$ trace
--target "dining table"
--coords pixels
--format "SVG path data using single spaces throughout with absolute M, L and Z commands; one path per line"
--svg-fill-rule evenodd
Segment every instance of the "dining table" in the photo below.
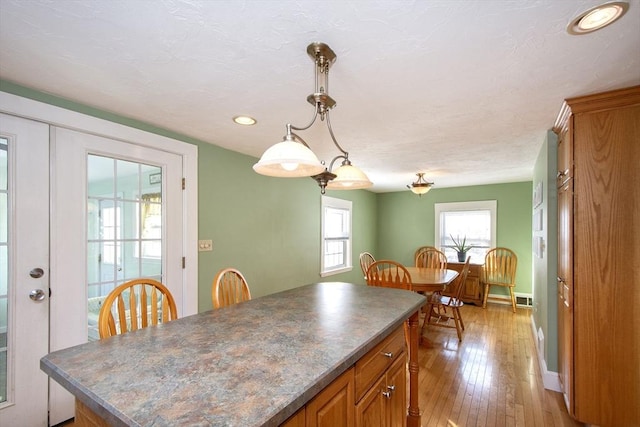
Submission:
M 404 266 L 411 276 L 412 288 L 413 291 L 426 293 L 441 292 L 445 290 L 455 279 L 459 273 L 455 270 Z
M 404 266 L 411 278 L 412 291 L 418 292 L 424 294 L 430 294 L 436 292 L 442 292 L 458 277 L 459 273 L 455 270 L 435 268 L 426 268 L 411 266 Z M 432 342 L 421 333 L 424 327 L 420 327 L 420 331 L 419 342 L 421 346 L 432 348 L 433 346 Z M 398 274 L 402 274 L 402 270 L 398 270 Z M 423 319 L 423 326 L 426 320 L 427 319 Z

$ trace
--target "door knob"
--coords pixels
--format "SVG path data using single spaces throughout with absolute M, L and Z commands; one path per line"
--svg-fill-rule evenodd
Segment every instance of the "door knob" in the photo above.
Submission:
M 45 299 L 45 292 L 41 289 L 33 289 L 29 294 L 29 298 L 36 302 L 41 301 Z
M 44 270 L 41 268 L 33 268 L 29 273 L 29 275 L 33 278 L 39 278 L 43 276 L 44 274 Z

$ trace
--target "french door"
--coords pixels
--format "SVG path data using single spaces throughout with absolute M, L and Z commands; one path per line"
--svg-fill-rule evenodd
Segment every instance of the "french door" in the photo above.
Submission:
M 197 147 L 171 139 L 0 92 L 0 426 L 53 426 L 74 416 L 74 398 L 39 369 L 39 359 L 49 352 L 83 343 L 94 338 L 95 306 L 116 285 L 133 277 L 145 276 L 159 279 L 168 286 L 176 300 L 180 317 L 197 313 Z
M 49 125 L 0 113 L 0 426 L 47 426 L 47 392 L 48 378 L 39 368 L 39 359 L 48 353 L 49 315 Z
M 52 262 L 56 267 L 51 276 L 50 318 L 51 322 L 50 351 L 58 350 L 99 338 L 97 332 L 97 321 L 101 302 L 114 287 L 130 279 L 141 277 L 152 277 L 162 282 L 169 288 L 177 304 L 179 317 L 184 316 L 182 266 L 183 249 L 182 228 L 183 221 L 182 198 L 182 160 L 180 155 L 64 128 L 53 127 L 51 132 L 52 162 L 52 187 L 51 248 Z M 50 388 L 52 402 L 50 416 L 53 424 L 73 417 L 73 397 L 56 383 L 52 381 Z

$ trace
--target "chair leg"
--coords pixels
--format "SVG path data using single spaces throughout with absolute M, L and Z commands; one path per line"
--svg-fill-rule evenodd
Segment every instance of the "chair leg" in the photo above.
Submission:
M 485 308 L 486 308 L 486 306 L 489 290 L 489 285 L 487 284 L 485 284 L 484 289 L 483 303 L 482 307 Z
M 459 307 L 454 308 L 454 309 L 457 313 L 458 318 L 462 329 L 464 332 L 465 328 L 461 315 L 459 308 Z
M 459 316 L 459 312 L 457 308 L 453 308 L 452 310 L 453 312 L 453 316 L 457 333 L 459 341 L 460 342 L 462 341 L 462 337 L 461 324 L 460 326 L 461 319 Z
M 514 292 L 514 288 L 510 286 L 509 288 L 510 292 L 512 307 L 513 313 L 516 313 L 516 301 Z
M 431 312 L 433 308 L 433 304 L 431 303 L 427 303 L 425 307 L 424 305 L 423 308 L 426 307 L 427 309 L 425 312 L 424 320 L 423 321 L 421 329 L 420 327 L 420 332 L 419 336 L 421 337 L 422 336 L 427 324 L 430 323 L 431 313 Z

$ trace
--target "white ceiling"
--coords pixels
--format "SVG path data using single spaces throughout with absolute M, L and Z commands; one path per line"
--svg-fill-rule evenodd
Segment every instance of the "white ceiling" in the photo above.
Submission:
M 376 192 L 404 190 L 420 170 L 437 188 L 530 180 L 539 149 L 565 98 L 640 84 L 640 0 L 628 0 L 631 8 L 619 22 L 592 34 L 571 37 L 564 29 L 572 18 L 601 2 L 597 0 L 509 0 L 349 1 L 83 0 L 0 0 L 0 77 L 5 80 L 145 122 L 255 157 L 284 136 L 286 123 L 305 126 L 315 110 L 305 99 L 314 89 L 314 66 L 305 49 L 313 41 L 325 42 L 338 54 L 331 72 L 330 94 L 338 103 L 331 116 L 334 133 L 354 164 L 368 173 Z M 301 134 L 320 158 L 329 161 L 337 154 L 324 126 L 317 125 Z M 237 114 L 249 114 L 259 121 L 254 127 L 240 127 L 230 119 Z

